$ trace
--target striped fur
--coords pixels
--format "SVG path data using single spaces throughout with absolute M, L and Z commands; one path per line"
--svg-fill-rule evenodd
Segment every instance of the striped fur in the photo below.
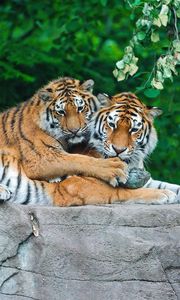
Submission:
M 19 161 L 15 157 L 4 154 L 3 153 L 0 157 L 0 200 L 11 202 L 9 203 L 15 202 L 21 204 L 45 204 L 49 205 L 53 203 L 52 199 L 48 190 L 48 186 L 50 188 L 51 184 L 44 181 L 32 180 L 27 177 Z
M 134 168 L 144 168 L 144 162 L 146 159 L 152 152 L 156 146 L 157 142 L 157 134 L 153 123 L 154 117 L 158 116 L 161 112 L 157 107 L 148 107 L 144 104 L 132 93 L 121 93 L 109 98 L 108 106 L 99 110 L 95 115 L 92 122 L 90 145 L 105 157 L 118 157 L 127 163 L 130 169 Z M 154 180 L 152 179 L 145 185 L 146 188 L 167 189 L 176 193 L 176 200 L 180 202 L 180 186 L 178 185 L 168 183 Z M 107 95 L 100 95 L 99 99 L 107 98 Z
M 121 181 L 127 181 L 127 176 L 125 170 L 125 164 L 118 159 L 120 158 L 100 159 L 74 154 L 69 154 L 64 150 L 69 150 L 69 145 L 73 144 L 82 140 L 82 136 L 72 135 L 73 128 L 77 132 L 77 119 L 83 121 L 80 117 L 82 110 L 78 108 L 80 98 L 74 95 L 74 90 L 78 81 L 67 78 L 51 83 L 43 89 L 38 92 L 28 103 L 21 106 L 1 115 L 0 119 L 2 123 L 1 130 L 3 139 L 0 145 L 1 152 L 0 169 L 1 172 L 0 199 L 6 201 L 27 204 L 41 204 L 65 206 L 75 205 L 94 204 L 111 203 L 123 201 L 138 203 L 155 203 L 159 204 L 166 203 L 175 203 L 175 194 L 166 190 L 162 191 L 151 189 L 142 189 L 132 190 L 119 187 L 115 188 L 106 183 L 107 182 L 115 186 Z M 71 176 L 61 182 L 48 182 L 45 180 L 55 179 L 56 177 L 74 174 L 81 174 L 84 176 Z M 69 103 L 71 103 L 72 96 L 76 103 L 73 118 Z M 81 89 L 83 89 L 83 93 L 90 95 L 89 92 L 84 93 L 85 86 L 79 90 L 81 97 L 82 97 Z M 59 102 L 59 90 L 63 95 Z M 81 135 L 85 132 L 81 129 Z M 56 103 L 58 105 L 55 110 Z
M 0 171 L 1 175 L 0 180 L 1 185 L 0 190 L 0 200 L 8 200 L 10 194 L 8 189 L 12 192 L 9 201 L 24 203 L 32 203 L 37 202 L 41 204 L 53 203 L 57 205 L 66 205 L 65 197 L 69 206 L 75 200 L 69 193 L 63 192 L 63 186 L 72 181 L 69 179 L 64 183 L 51 183 L 50 181 L 64 176 L 80 174 L 87 176 L 92 176 L 114 184 L 117 177 L 125 181 L 127 175 L 124 172 L 125 164 L 116 159 L 110 159 L 104 162 L 104 160 L 78 154 L 69 154 L 72 145 L 82 142 L 86 143 L 89 136 L 89 122 L 93 113 L 100 107 L 101 103 L 92 93 L 93 81 L 89 80 L 81 84 L 79 80 L 64 77 L 53 81 L 38 91 L 30 100 L 19 105 L 0 114 Z
M 156 180 L 155 180 L 151 178 L 145 185 L 144 187 L 147 188 L 153 188 L 163 190 L 161 189 L 166 189 L 171 191 L 175 193 L 176 195 L 176 199 L 179 204 L 180 202 L 180 185 L 170 183 L 162 181 Z
M 157 143 L 157 134 L 153 124 L 153 117 L 161 113 L 158 108 L 147 108 L 133 93 L 122 93 L 115 96 L 108 100 L 110 105 L 98 111 L 93 120 L 92 124 L 90 144 L 106 157 L 118 157 L 122 160 L 128 163 L 130 168 L 137 167 L 143 167 L 143 163 L 146 157 L 152 153 Z

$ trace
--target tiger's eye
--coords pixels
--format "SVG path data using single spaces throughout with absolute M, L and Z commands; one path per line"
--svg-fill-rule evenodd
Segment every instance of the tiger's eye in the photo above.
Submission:
M 135 132 L 136 132 L 140 129 L 138 128 L 132 128 L 130 132 L 132 133 Z
M 83 110 L 83 106 L 79 106 L 78 108 L 78 112 L 81 112 Z
M 64 116 L 65 115 L 65 111 L 63 110 L 58 110 L 57 113 Z
M 110 127 L 115 128 L 115 124 L 111 122 L 109 124 Z

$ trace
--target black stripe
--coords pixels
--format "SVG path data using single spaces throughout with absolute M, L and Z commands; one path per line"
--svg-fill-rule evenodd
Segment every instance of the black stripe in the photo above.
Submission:
M 148 144 L 151 132 L 151 125 L 150 127 L 148 123 L 148 133 L 146 137 L 146 143 Z
M 37 98 L 36 101 L 32 102 L 37 106 L 39 106 L 41 102 L 41 99 L 39 98 Z
M 35 104 L 36 106 L 36 102 L 35 99 L 31 99 L 31 100 L 25 102 L 27 110 L 27 114 L 29 114 L 31 110 L 31 107 Z
M 11 180 L 12 179 L 8 179 L 7 183 L 6 184 L 7 187 L 9 187 Z
M 64 85 L 62 86 L 57 88 L 56 91 L 59 92 L 63 91 L 64 89 Z
M 40 181 L 37 182 L 41 185 L 41 187 L 44 191 L 45 185 L 44 187 L 44 182 Z
M 132 112 L 130 112 L 131 116 L 133 116 L 137 117 L 137 114 L 136 114 Z
M 41 139 L 42 144 L 47 147 L 54 150 L 58 150 L 59 152 L 59 148 L 56 147 L 52 145 L 46 143 L 42 140 Z M 59 144 L 59 146 L 60 146 L 60 145 Z
M 100 129 L 101 131 L 101 125 L 103 121 L 104 116 L 102 115 L 101 115 L 99 120 L 99 124 L 98 133 L 101 134 L 101 133 Z
M 157 189 L 161 189 L 162 183 L 160 183 L 157 188 Z
M 21 170 L 20 168 L 19 173 L 17 179 L 17 188 L 16 186 L 17 190 L 20 186 L 22 177 L 21 174 Z
M 178 188 L 176 192 L 177 196 L 179 194 L 180 190 L 180 188 Z
M 46 121 L 49 122 L 50 118 L 49 119 L 50 113 L 49 108 L 47 108 L 46 111 Z
M 6 129 L 6 123 L 9 115 L 9 111 L 8 111 L 2 115 L 2 127 L 5 139 L 7 144 L 9 143 L 9 140 L 8 135 Z
M 4 168 L 5 161 L 4 160 L 4 156 L 5 156 L 2 152 L 1 156 L 2 164 Z
M 10 126 L 13 132 L 14 129 L 14 125 L 16 121 L 17 114 L 20 109 L 20 106 L 18 106 L 14 111 L 13 116 L 12 114 L 11 118 Z
M 6 177 L 9 166 L 10 162 L 8 162 L 8 164 L 4 167 L 2 176 L 0 181 L 3 181 L 5 178 Z
M 121 109 L 117 109 L 114 111 L 119 112 L 123 112 L 125 111 Z
M 27 102 L 25 102 L 21 110 L 19 118 L 19 122 L 18 126 L 20 135 L 21 138 L 26 141 L 29 146 L 36 154 L 41 155 L 35 148 L 34 145 L 34 143 L 28 138 L 27 137 L 24 133 L 23 130 L 23 114 L 25 109 L 27 105 Z
M 92 109 L 95 111 L 93 112 L 97 111 L 97 106 L 96 102 L 94 98 L 91 98 L 90 100 L 91 102 L 92 107 L 93 105 Z
M 25 201 L 22 203 L 25 204 L 25 205 L 29 203 L 31 191 L 31 187 L 29 181 L 28 183 L 26 195 Z

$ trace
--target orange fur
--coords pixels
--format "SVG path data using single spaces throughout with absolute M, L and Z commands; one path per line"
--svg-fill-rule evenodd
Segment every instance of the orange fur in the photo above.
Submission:
M 60 206 L 112 203 L 122 201 L 153 202 L 166 203 L 172 200 L 173 196 L 169 191 L 148 190 L 142 189 L 132 190 L 121 188 L 115 188 L 107 184 L 117 185 L 117 176 L 122 180 L 126 180 L 125 164 L 116 157 L 104 160 L 103 158 L 96 158 L 84 155 L 67 153 L 68 149 L 68 141 L 63 136 L 69 136 L 73 140 L 72 135 L 84 127 L 87 121 L 85 115 L 82 111 L 78 112 L 73 102 L 74 96 L 74 90 L 76 95 L 80 96 L 87 102 L 94 96 L 82 85 L 76 80 L 66 78 L 51 82 L 51 83 L 36 93 L 34 97 L 29 101 L 0 115 L 0 134 L 2 138 L 0 142 L 1 156 L 1 164 L 4 168 L 2 178 L 7 170 L 11 170 L 11 177 L 7 181 L 9 187 L 11 180 L 16 180 L 18 185 L 23 181 L 22 187 L 27 186 L 27 195 L 24 203 L 29 203 L 29 197 L 34 193 L 40 200 L 39 204 L 52 204 Z M 49 131 L 43 123 L 43 119 L 49 107 L 53 108 L 51 112 L 59 123 L 60 128 L 64 130 L 58 137 L 58 129 Z M 67 107 L 63 107 L 64 111 L 61 115 L 54 110 L 54 106 L 60 98 L 65 99 Z M 74 175 L 58 183 L 45 182 L 47 180 L 65 175 Z M 0 186 L 0 199 L 5 200 L 9 198 L 7 187 Z M 87 154 L 99 157 L 91 148 Z M 18 195 L 14 194 L 12 199 L 18 202 Z M 83 176 L 75 176 L 75 174 L 82 174 Z M 84 111 L 88 109 L 86 104 Z M 45 197 L 47 202 L 43 202 Z M 17 189 L 15 193 L 19 193 Z
M 96 204 L 106 204 L 118 202 L 151 203 L 173 203 L 176 195 L 172 192 L 167 190 L 149 189 L 141 188 L 134 190 L 117 187 L 115 188 L 100 180 L 95 178 L 87 177 L 73 176 L 68 178 L 56 186 L 56 191 L 54 195 L 54 201 L 55 205 L 66 206 L 73 205 Z M 129 132 L 129 125 L 128 121 L 135 108 L 138 108 L 144 119 L 152 128 L 153 126 L 153 114 L 157 114 L 157 108 L 147 108 L 134 94 L 128 93 L 124 93 L 113 96 L 110 103 L 109 101 L 109 107 L 100 110 L 99 113 L 101 116 L 101 112 L 107 113 L 107 111 L 111 111 L 112 107 L 116 104 L 120 103 L 126 106 L 125 113 L 126 120 L 122 122 L 119 121 L 115 130 L 108 128 L 107 133 L 108 131 L 107 137 L 116 149 L 118 155 L 119 150 L 125 147 L 129 147 L 131 149 L 138 136 L 143 130 L 137 133 L 134 133 L 132 137 Z M 75 153 L 76 152 L 96 157 L 102 157 L 102 154 L 95 149 L 85 147 L 81 148 L 79 145 L 70 150 Z M 61 197 L 58 196 L 61 191 Z
M 0 148 L 3 153 L 7 153 L 14 156 L 20 161 L 27 176 L 32 179 L 47 180 L 67 175 L 81 174 L 87 176 L 91 176 L 99 178 L 108 182 L 116 176 L 123 176 L 123 171 L 119 171 L 119 168 L 123 169 L 124 164 L 115 159 L 106 161 L 76 154 L 70 154 L 65 151 L 68 150 L 68 143 L 63 135 L 71 136 L 72 132 L 84 127 L 86 120 L 85 115 L 88 109 L 88 103 L 94 96 L 77 80 L 67 78 L 63 78 L 49 83 L 49 84 L 39 91 L 28 101 L 20 105 L 5 112 L 0 115 L 0 133 L 1 139 L 0 144 Z M 46 125 L 43 124 L 47 108 L 51 110 L 51 115 L 61 124 L 56 126 L 63 128 L 62 136 L 58 137 L 58 132 L 55 136 L 53 130 L 46 130 Z M 77 113 L 77 108 L 74 103 L 74 95 L 81 96 L 83 100 L 86 104 L 82 112 Z M 66 115 L 61 115 L 56 111 L 54 107 L 59 99 L 63 101 L 66 99 L 66 105 L 64 109 Z

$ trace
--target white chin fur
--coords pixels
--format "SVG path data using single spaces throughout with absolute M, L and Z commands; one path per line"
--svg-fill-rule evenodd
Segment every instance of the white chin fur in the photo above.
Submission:
M 72 144 L 77 144 L 82 142 L 84 138 L 82 137 L 73 137 L 75 138 L 70 138 L 68 141 Z

